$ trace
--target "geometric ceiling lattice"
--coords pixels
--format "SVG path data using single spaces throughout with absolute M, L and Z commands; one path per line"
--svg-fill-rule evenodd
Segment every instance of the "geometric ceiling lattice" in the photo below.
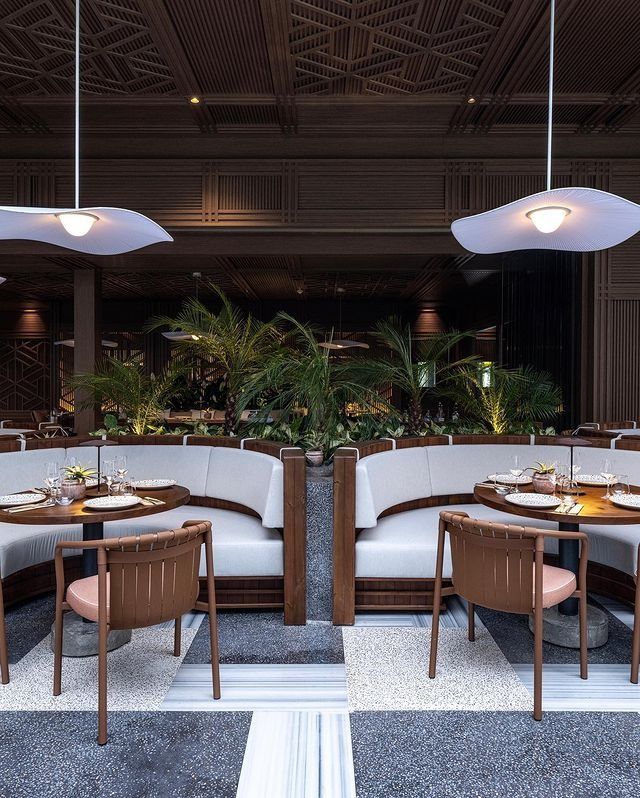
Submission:
M 333 0 L 291 0 L 292 27 L 290 41 L 295 70 L 295 88 L 301 93 L 340 94 L 414 94 L 431 92 L 448 93 L 464 92 L 480 67 L 483 56 L 491 44 L 511 4 L 511 0 L 444 0 L 428 3 L 417 0 L 363 0 L 357 3 L 344 3 Z
M 82 91 L 89 93 L 147 94 L 176 93 L 176 86 L 168 66 L 153 41 L 146 19 L 137 6 L 136 0 L 91 0 L 83 14 L 81 32 L 82 76 Z M 69 95 L 73 90 L 74 57 L 73 4 L 55 0 L 2 0 L 2 36 L 0 40 L 0 59 L 2 66 L 0 77 L 0 92 L 11 95 Z

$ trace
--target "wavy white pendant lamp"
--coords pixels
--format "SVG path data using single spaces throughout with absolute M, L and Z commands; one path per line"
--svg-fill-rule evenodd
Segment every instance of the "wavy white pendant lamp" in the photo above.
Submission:
M 88 254 L 111 255 L 129 252 L 154 243 L 173 241 L 172 237 L 159 225 L 142 214 L 127 209 L 103 207 L 80 208 L 79 199 L 80 111 L 80 0 L 76 0 L 75 43 L 75 208 L 0 207 L 0 239 L 23 239 L 45 242 Z
M 614 246 L 640 231 L 640 205 L 602 190 L 584 187 L 551 188 L 552 117 L 553 101 L 554 39 L 555 0 L 551 0 L 547 157 L 547 189 L 492 210 L 454 221 L 451 226 L 452 232 L 461 245 L 471 252 L 482 254 L 531 249 L 567 250 L 581 252 L 601 250 Z

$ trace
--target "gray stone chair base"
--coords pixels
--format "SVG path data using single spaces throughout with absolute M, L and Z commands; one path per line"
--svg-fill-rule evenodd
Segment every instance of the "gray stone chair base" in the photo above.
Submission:
M 63 636 L 63 656 L 72 657 L 98 656 L 98 624 L 91 622 L 87 622 L 74 612 L 66 612 L 63 616 L 64 631 Z M 130 642 L 132 635 L 132 630 L 118 630 L 110 631 L 107 642 L 107 650 L 112 651 Z M 55 624 L 51 627 L 50 642 L 50 648 L 54 651 Z

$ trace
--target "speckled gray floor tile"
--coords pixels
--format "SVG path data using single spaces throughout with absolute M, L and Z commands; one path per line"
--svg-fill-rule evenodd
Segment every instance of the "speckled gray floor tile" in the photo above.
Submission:
M 344 662 L 344 658 L 341 629 L 324 622 L 311 622 L 304 626 L 284 626 L 282 612 L 255 612 L 251 613 L 219 612 L 218 617 L 221 662 L 232 664 L 331 664 Z M 209 632 L 208 617 L 205 617 L 184 660 L 186 664 L 210 663 Z
M 49 633 L 55 617 L 55 599 L 53 594 L 47 594 L 7 608 L 5 613 L 10 663 L 16 663 L 43 639 Z
M 173 630 L 150 628 L 134 630 L 131 643 L 109 653 L 107 657 L 109 707 L 113 710 L 151 710 L 159 708 L 182 662 L 182 657 L 173 657 Z M 56 697 L 52 696 L 53 657 L 47 637 L 11 669 L 11 682 L 0 689 L 0 710 L 60 711 L 65 710 L 93 710 L 97 704 L 97 657 L 75 658 L 64 657 L 62 675 L 62 694 Z M 195 635 L 195 629 L 182 630 L 183 654 Z
M 528 616 L 497 612 L 483 608 L 477 607 L 478 615 L 510 663 L 533 663 L 533 637 L 528 626 Z M 609 638 L 607 643 L 603 646 L 589 650 L 589 664 L 621 664 L 630 662 L 632 631 L 604 607 L 593 601 L 598 606 L 606 612 L 609 618 Z M 577 664 L 579 660 L 579 650 L 543 643 L 543 662 L 550 664 Z
M 531 696 L 486 630 L 477 633 L 475 642 L 468 642 L 465 631 L 454 629 L 440 629 L 436 678 L 428 679 L 428 666 L 431 630 L 418 628 L 389 628 L 345 627 L 343 631 L 349 705 L 350 710 L 494 710 L 522 710 L 531 708 Z
M 350 715 L 357 798 L 512 798 L 636 798 L 640 774 L 640 723 L 634 715 L 588 713 L 547 713 L 541 722 L 534 721 L 529 713 L 407 712 L 357 712 Z
M 44 713 L 3 713 L 0 725 L 0 797 L 12 798 L 235 798 L 252 713 L 170 713 L 116 712 L 110 714 L 108 723 L 109 741 L 104 747 L 95 743 L 97 719 L 94 712 Z

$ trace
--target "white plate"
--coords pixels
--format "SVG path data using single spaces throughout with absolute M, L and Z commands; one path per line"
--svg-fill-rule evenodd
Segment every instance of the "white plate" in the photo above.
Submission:
M 512 493 L 505 496 L 505 500 L 514 505 L 539 509 L 548 509 L 557 507 L 562 503 L 560 498 L 548 495 L 533 493 Z
M 516 485 L 516 477 L 508 473 L 499 473 L 497 474 L 492 474 L 487 477 L 487 481 L 495 481 L 499 483 L 510 485 Z M 528 484 L 532 483 L 532 478 L 526 475 L 522 475 L 517 478 L 517 484 L 520 485 Z
M 0 496 L 0 506 L 7 507 L 20 505 L 35 504 L 43 501 L 48 498 L 46 495 L 38 493 L 18 493 L 16 494 L 12 494 Z
M 576 480 L 579 485 L 599 487 L 603 487 L 606 486 L 606 481 L 601 475 L 597 474 L 581 474 L 576 477 Z
M 620 496 L 611 496 L 610 501 L 618 506 L 630 509 L 640 509 L 640 494 L 623 494 Z
M 140 503 L 141 499 L 137 496 L 103 496 L 85 500 L 82 504 L 89 509 L 104 510 L 115 509 L 123 509 L 134 506 Z
M 161 489 L 171 487 L 177 484 L 177 480 L 169 479 L 148 479 L 144 480 L 137 480 L 132 482 L 133 488 L 148 490 Z

